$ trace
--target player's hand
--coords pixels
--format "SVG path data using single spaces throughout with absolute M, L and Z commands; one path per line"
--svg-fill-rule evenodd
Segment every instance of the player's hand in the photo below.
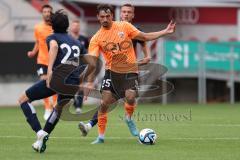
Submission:
M 83 100 L 86 101 L 90 92 L 91 92 L 91 89 L 92 91 L 94 87 L 94 83 L 92 82 L 88 82 L 84 84 L 83 87 L 83 96 L 84 94 Z
M 36 54 L 32 51 L 29 51 L 28 50 L 27 55 L 29 58 L 33 58 L 35 55 Z
M 47 77 L 46 82 L 48 88 L 50 88 L 50 83 L 52 76 L 52 71 L 48 71 L 47 73 Z
M 176 21 L 175 23 L 172 19 L 165 30 L 165 33 L 168 34 L 174 33 L 175 31 L 176 25 Z
M 139 66 L 140 65 L 144 65 L 150 62 L 151 58 L 150 57 L 146 57 L 138 61 Z

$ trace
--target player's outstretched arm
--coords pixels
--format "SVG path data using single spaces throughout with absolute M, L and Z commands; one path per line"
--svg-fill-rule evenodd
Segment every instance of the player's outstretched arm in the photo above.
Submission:
M 49 60 L 47 74 L 47 82 L 46 80 L 47 84 L 47 87 L 50 87 L 50 82 L 52 75 L 52 71 L 54 62 L 55 62 L 58 50 L 58 45 L 56 41 L 55 40 L 51 40 L 49 44 L 50 48 L 49 46 Z
M 141 32 L 135 37 L 133 38 L 136 39 L 144 41 L 149 41 L 157 39 L 161 37 L 175 32 L 176 23 L 171 20 L 167 27 L 163 30 L 157 32 L 153 32 L 147 33 Z

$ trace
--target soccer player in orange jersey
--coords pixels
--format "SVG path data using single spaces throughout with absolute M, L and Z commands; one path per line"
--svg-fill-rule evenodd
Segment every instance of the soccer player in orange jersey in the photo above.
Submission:
M 138 136 L 139 133 L 137 128 L 132 117 L 134 111 L 136 107 L 136 102 L 132 104 L 132 105 L 126 102 L 124 103 L 125 113 L 125 121 L 129 129 L 131 134 L 134 136 Z M 131 23 L 134 17 L 134 11 L 135 9 L 133 5 L 129 4 L 125 4 L 121 6 L 120 13 L 120 17 L 121 21 L 125 21 Z M 132 39 L 134 50 L 136 52 L 136 49 L 137 43 L 140 44 L 142 50 L 144 55 L 144 57 L 143 59 L 139 61 L 139 63 L 144 64 L 145 64 L 149 63 L 151 58 L 149 49 L 145 41 L 141 41 L 136 39 Z M 83 136 L 86 136 L 93 126 L 94 127 L 97 123 L 97 114 L 93 116 L 93 119 L 92 119 L 86 124 L 82 122 L 79 123 L 79 128 L 81 131 Z M 137 55 L 135 52 L 136 56 L 138 56 Z
M 48 50 L 46 42 L 46 38 L 53 33 L 52 26 L 51 27 L 50 17 L 52 13 L 53 8 L 49 5 L 47 4 L 42 6 L 42 15 L 43 21 L 35 26 L 34 31 L 34 36 L 36 41 L 33 49 L 27 53 L 30 58 L 35 57 L 33 56 L 37 55 L 37 64 L 38 70 L 37 68 L 37 73 L 40 78 L 40 80 L 46 80 L 47 69 L 48 63 L 48 59 L 49 55 L 48 54 Z M 53 104 L 50 103 L 50 98 L 45 98 L 44 100 L 45 110 L 44 119 L 47 120 L 51 113 L 54 105 L 55 105 L 57 99 L 56 95 L 53 96 Z
M 171 21 L 168 25 L 166 29 L 157 32 L 145 33 L 140 31 L 130 23 L 122 21 L 121 22 L 113 21 L 113 10 L 112 6 L 106 4 L 102 4 L 97 7 L 97 17 L 101 25 L 101 27 L 97 32 L 92 38 L 90 42 L 89 49 L 89 54 L 93 56 L 99 57 L 100 53 L 102 54 L 106 62 L 105 67 L 106 69 L 104 79 L 102 85 L 102 97 L 100 107 L 98 113 L 98 136 L 96 140 L 92 144 L 104 143 L 104 137 L 106 128 L 107 120 L 107 111 L 110 105 L 116 102 L 121 98 L 124 98 L 127 103 L 131 105 L 135 105 L 135 99 L 137 95 L 138 67 L 137 61 L 132 42 L 132 39 L 136 39 L 144 41 L 149 41 L 154 40 L 166 35 L 173 33 L 175 30 L 175 23 Z M 90 88 L 93 88 L 93 82 L 88 82 L 87 86 Z

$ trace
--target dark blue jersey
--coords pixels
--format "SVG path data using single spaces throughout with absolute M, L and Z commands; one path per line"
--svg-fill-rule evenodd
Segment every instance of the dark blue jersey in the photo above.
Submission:
M 87 50 L 88 50 L 89 42 L 88 38 L 82 35 L 80 35 L 77 40 L 78 40 L 83 47 Z M 82 67 L 78 67 L 78 72 L 81 74 L 84 70 L 86 67 L 87 66 L 80 66 Z
M 60 65 L 63 64 L 75 65 L 76 67 L 76 68 L 80 65 L 79 62 L 80 55 L 86 54 L 86 49 L 82 46 L 78 40 L 76 40 L 70 36 L 66 33 L 55 33 L 46 38 L 48 39 L 45 41 L 47 41 L 48 49 L 50 46 L 50 42 L 51 40 L 55 40 L 57 42 L 58 46 L 58 51 L 56 59 L 53 66 L 53 72 L 55 68 Z M 72 72 L 68 78 L 72 79 L 73 78 L 79 77 L 79 73 L 80 74 L 77 70 L 73 72 Z
M 132 41 L 135 51 L 136 49 L 137 43 L 139 43 L 142 47 L 144 45 L 144 41 L 139 40 L 135 39 L 132 39 Z M 141 29 L 135 25 L 134 25 L 140 32 L 141 30 Z
M 80 42 L 85 48 L 86 49 L 88 49 L 89 43 L 89 42 L 88 38 L 82 35 L 81 34 L 78 38 L 78 39 Z

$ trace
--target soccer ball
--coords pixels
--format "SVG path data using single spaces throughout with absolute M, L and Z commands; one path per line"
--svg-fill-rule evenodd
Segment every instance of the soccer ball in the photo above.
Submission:
M 139 141 L 141 144 L 152 145 L 154 144 L 157 138 L 157 135 L 154 130 L 147 128 L 142 130 L 141 130 L 139 134 Z

